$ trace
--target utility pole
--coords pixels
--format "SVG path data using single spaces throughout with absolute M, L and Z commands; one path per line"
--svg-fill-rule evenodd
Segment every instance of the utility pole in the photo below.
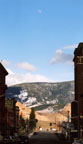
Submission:
M 69 112 L 71 111 L 68 111 L 68 124 L 69 122 Z

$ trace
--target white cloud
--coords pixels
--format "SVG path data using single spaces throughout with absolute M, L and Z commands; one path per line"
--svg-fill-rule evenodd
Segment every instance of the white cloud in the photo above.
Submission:
M 10 75 L 13 74 L 15 73 L 8 68 L 6 68 L 7 71 Z
M 51 59 L 50 64 L 59 63 L 65 63 L 72 64 L 72 62 L 73 56 L 71 54 L 67 54 L 65 53 L 61 50 L 57 50 L 54 57 Z
M 63 48 L 64 50 L 67 49 L 73 49 L 77 48 L 78 44 L 74 44 L 72 45 L 66 46 Z
M 77 48 L 78 46 L 78 44 L 74 44 L 72 45 L 66 46 L 58 50 L 56 50 L 55 56 L 51 59 L 50 64 L 59 63 L 64 63 L 73 64 L 72 59 L 73 61 L 73 55 L 71 54 L 64 53 L 64 50 L 73 49 Z
M 1 60 L 1 63 L 5 66 L 9 66 L 11 63 L 9 61 L 5 60 Z
M 42 10 L 40 9 L 37 10 L 38 14 L 42 14 Z
M 7 80 L 7 84 L 8 86 L 21 83 L 30 82 L 47 82 L 52 81 L 43 75 L 37 74 L 25 73 L 27 74 L 20 74 L 14 73 L 10 70 L 8 69 L 7 68 L 8 72 L 10 72 L 6 79 Z
M 36 67 L 31 64 L 27 63 L 29 62 L 24 62 L 22 63 L 18 63 L 17 66 L 18 68 L 29 71 L 36 71 L 38 69 Z

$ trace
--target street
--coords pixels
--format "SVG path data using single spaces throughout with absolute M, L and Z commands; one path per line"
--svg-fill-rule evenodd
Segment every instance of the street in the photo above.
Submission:
M 61 134 L 57 133 L 43 132 L 36 132 L 30 137 L 29 142 L 29 144 L 71 144 L 65 140 L 65 139 Z

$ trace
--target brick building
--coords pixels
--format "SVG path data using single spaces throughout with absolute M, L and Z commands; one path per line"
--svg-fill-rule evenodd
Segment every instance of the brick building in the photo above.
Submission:
M 5 121 L 6 119 L 5 123 L 6 127 L 5 125 L 6 135 L 13 135 L 18 131 L 19 125 L 19 108 L 20 107 L 16 106 L 16 100 L 14 99 L 6 99 L 5 102 Z
M 8 73 L 1 63 L 0 64 L 0 131 L 3 135 L 5 127 L 5 92 L 7 88 L 7 85 L 5 83 L 5 78 L 8 74 Z
M 16 106 L 16 100 L 14 99 L 5 99 L 5 94 L 7 87 L 6 83 L 5 85 L 6 81 L 6 77 L 8 74 L 8 73 L 1 63 L 0 64 L 0 133 L 3 135 L 14 135 L 18 128 L 19 114 L 19 107 Z
M 74 60 L 73 58 L 74 64 L 74 68 L 75 84 L 75 100 L 72 102 L 71 111 L 72 122 L 74 123 L 74 126 L 78 133 L 77 134 L 80 139 L 80 137 L 83 138 L 83 43 L 80 43 L 76 49 L 75 48 L 74 55 Z

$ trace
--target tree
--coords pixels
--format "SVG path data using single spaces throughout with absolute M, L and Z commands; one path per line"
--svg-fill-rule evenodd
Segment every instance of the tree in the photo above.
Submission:
M 25 120 L 22 115 L 22 112 L 19 119 L 20 121 L 20 125 L 24 130 L 25 128 L 25 124 L 26 126 Z
M 28 135 L 29 131 L 29 121 L 27 117 L 25 121 L 26 127 L 26 132 Z
M 28 127 L 29 122 L 28 117 L 25 121 L 25 122 Z
M 30 130 L 32 130 L 36 127 L 36 123 L 35 114 L 34 108 L 32 108 L 31 111 L 29 119 L 29 126 Z

